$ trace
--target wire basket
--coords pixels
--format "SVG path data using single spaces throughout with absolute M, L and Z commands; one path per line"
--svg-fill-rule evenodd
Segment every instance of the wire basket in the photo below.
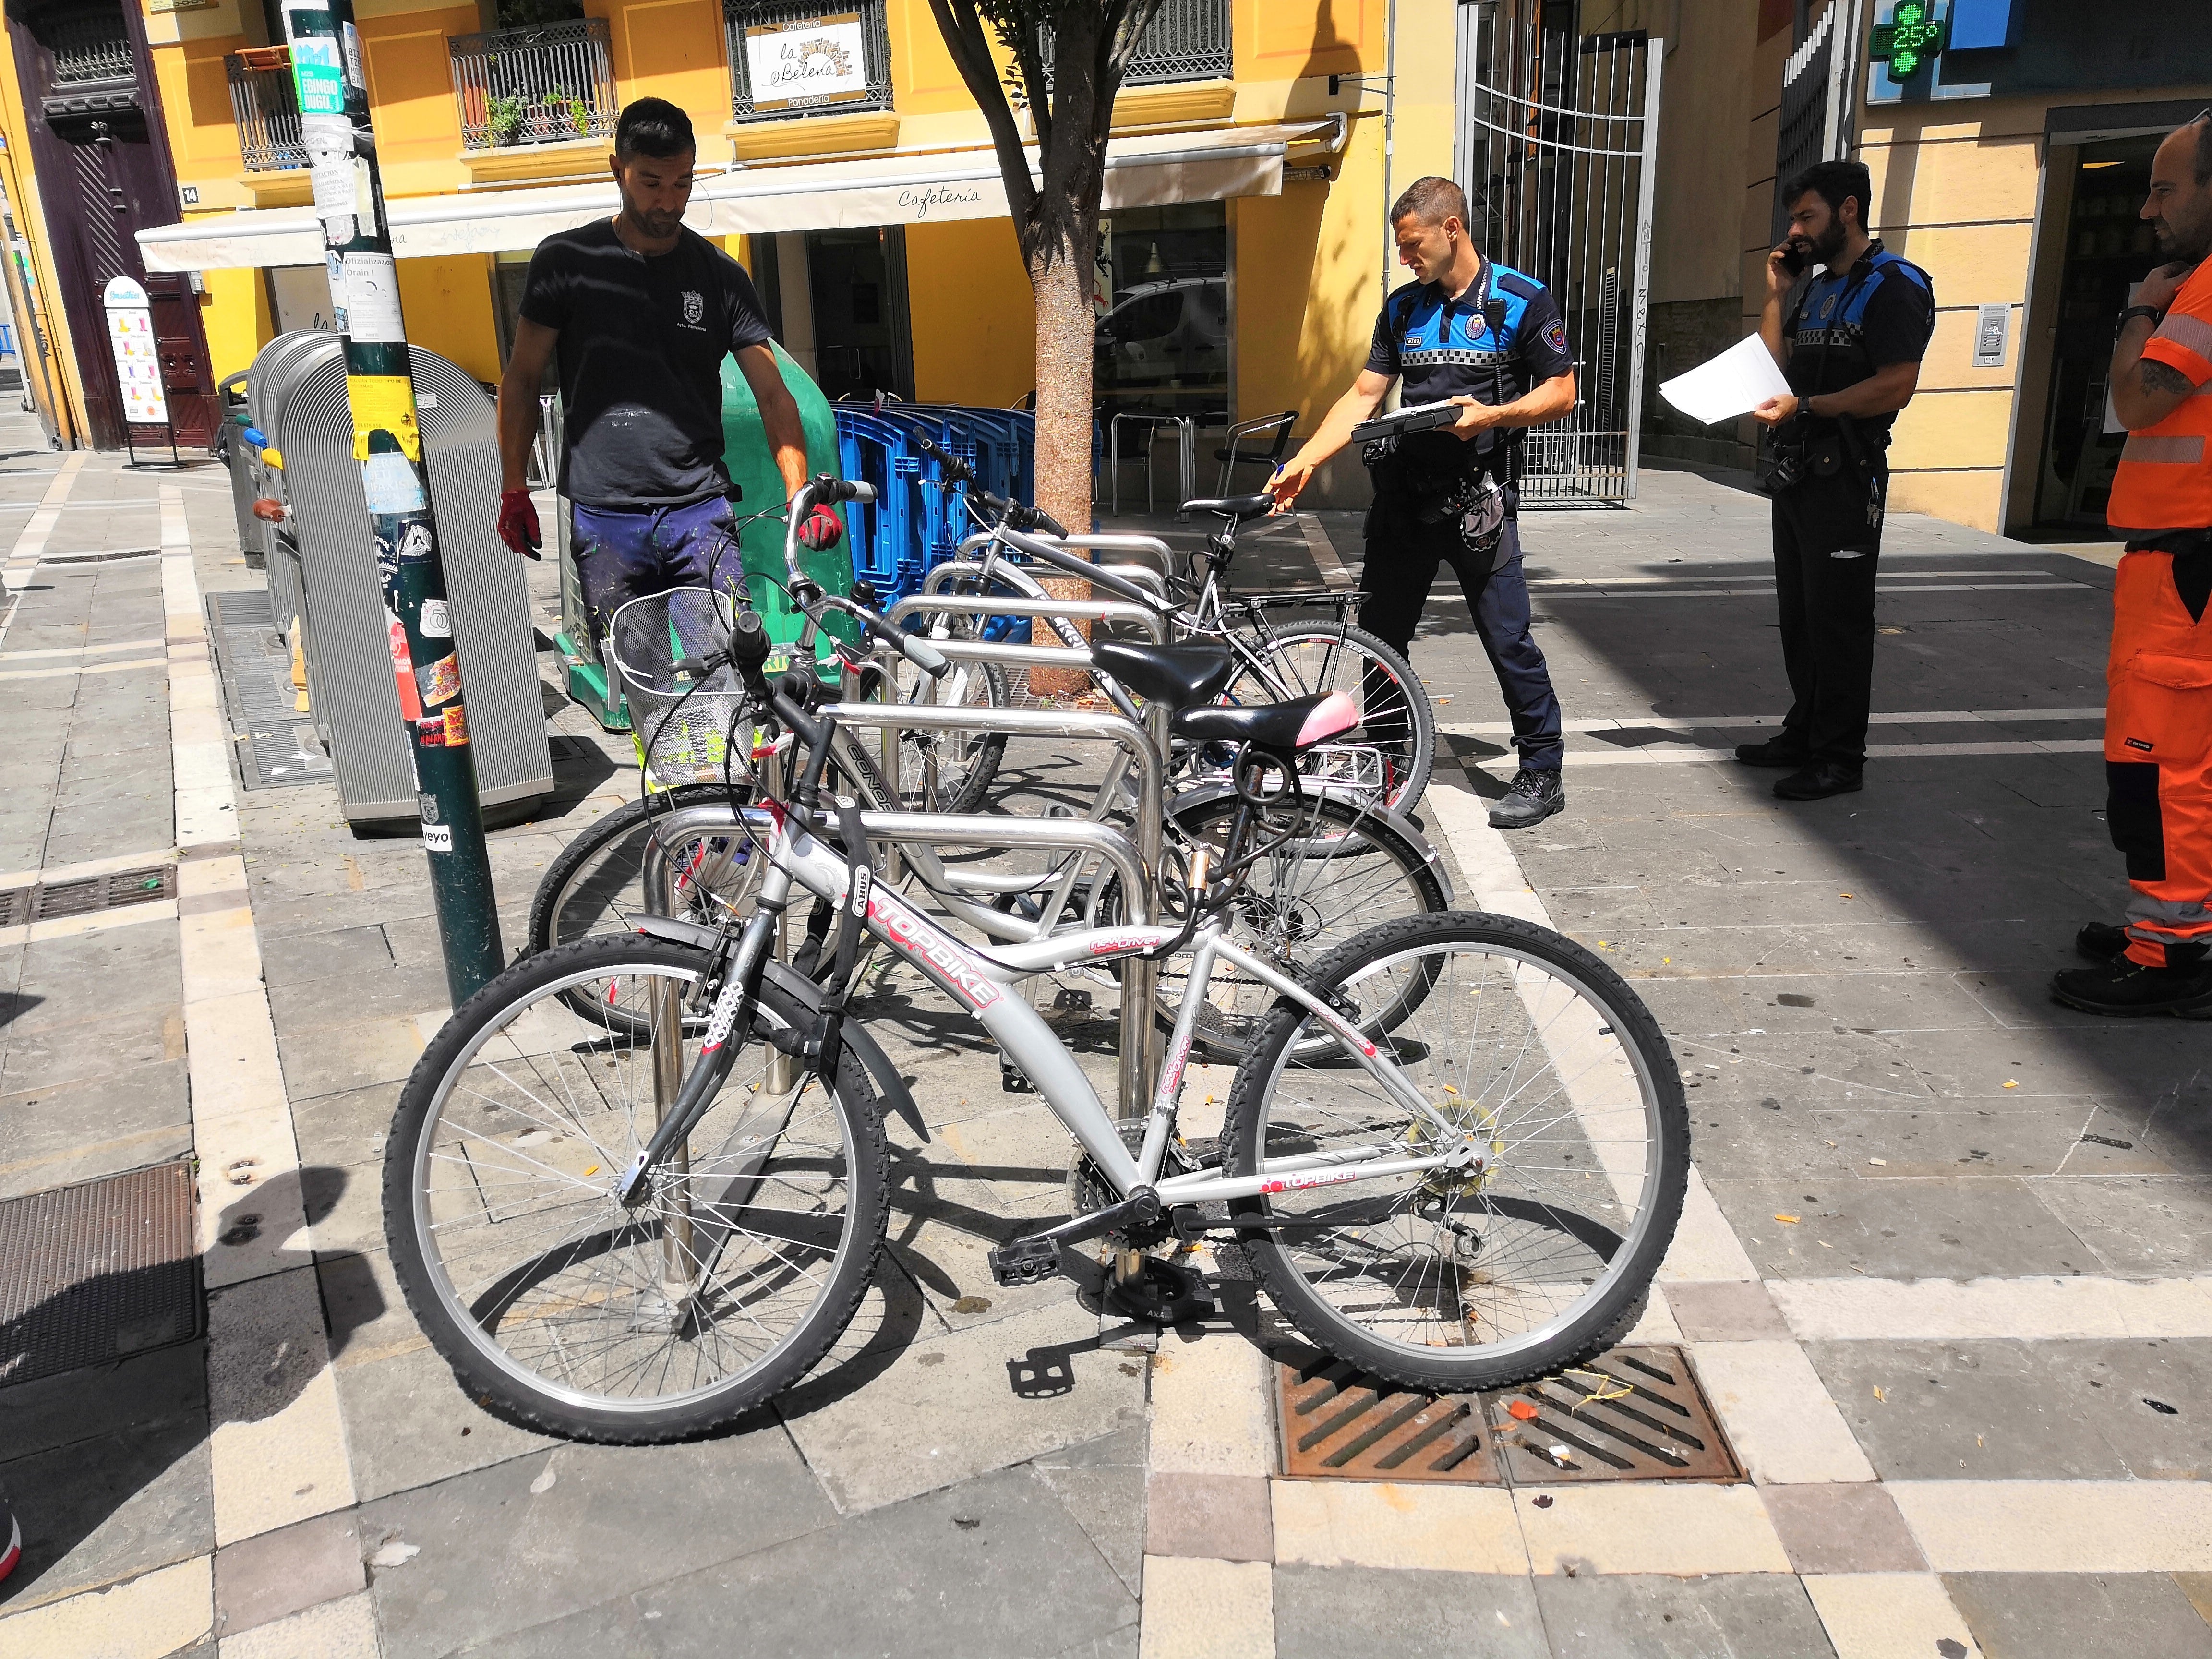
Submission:
M 728 596 L 704 587 L 684 587 L 631 599 L 615 611 L 610 627 L 609 657 L 621 679 L 645 765 L 653 780 L 665 787 L 724 778 L 730 732 L 745 701 L 742 684 L 726 662 L 699 678 L 676 665 L 684 659 L 703 659 L 727 651 L 735 608 Z M 728 770 L 732 778 L 750 775 L 743 754 Z

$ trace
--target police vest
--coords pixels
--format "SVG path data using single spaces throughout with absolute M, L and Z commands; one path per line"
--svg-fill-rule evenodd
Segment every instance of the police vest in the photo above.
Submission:
M 1875 243 L 1856 265 L 1846 271 L 1826 271 L 1807 285 L 1788 331 L 1793 348 L 1784 376 L 1801 398 L 1843 389 L 1869 378 L 1877 368 L 1866 337 L 1865 319 L 1869 304 L 1884 282 L 1901 281 L 1914 284 L 1932 299 L 1932 283 L 1923 269 Z M 1861 429 L 1885 434 L 1895 420 L 1893 415 L 1857 417 Z
M 2198 388 L 2160 422 L 2128 435 L 2107 502 L 2108 525 L 2130 538 L 2168 530 L 2212 530 L 2212 464 L 2208 464 L 2208 441 L 2212 435 L 2212 261 L 2206 261 L 2183 286 L 2168 313 L 2144 348 L 2145 359 L 2163 362 L 2196 382 Z

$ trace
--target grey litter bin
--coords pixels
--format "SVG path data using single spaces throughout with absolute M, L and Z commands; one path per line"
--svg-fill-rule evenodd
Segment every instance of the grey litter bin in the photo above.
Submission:
M 274 443 L 276 416 L 318 353 L 334 348 L 339 337 L 328 331 L 293 331 L 277 337 L 259 352 L 247 373 L 245 424 Z M 276 633 L 288 637 L 301 605 L 301 578 L 299 550 L 292 521 L 275 523 L 252 518 L 250 500 L 240 520 L 241 540 L 251 551 L 258 548 L 264 562 Z M 287 496 L 282 477 L 266 467 L 258 448 L 247 443 L 241 447 L 247 463 L 245 486 L 256 496 L 265 488 L 280 499 Z
M 261 428 L 282 453 L 288 536 L 271 539 L 271 593 L 276 594 L 281 544 L 289 542 L 298 573 L 301 629 L 314 724 L 331 751 L 346 817 L 358 826 L 419 819 L 411 757 L 398 703 L 338 337 L 325 332 L 296 356 L 275 365 L 267 390 L 270 423 Z M 412 372 L 470 719 L 471 749 L 487 810 L 550 795 L 554 783 L 524 562 L 499 541 L 495 532 L 500 478 L 494 402 L 483 387 L 448 360 L 415 348 Z

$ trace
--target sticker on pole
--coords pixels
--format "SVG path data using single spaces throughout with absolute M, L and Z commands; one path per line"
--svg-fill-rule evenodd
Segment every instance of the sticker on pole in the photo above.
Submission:
M 348 376 L 347 385 L 355 428 L 355 459 L 364 461 L 369 459 L 368 441 L 373 431 L 385 431 L 395 440 L 402 453 L 410 460 L 421 460 L 421 445 L 411 384 L 407 376 Z M 354 272 L 349 258 L 346 268 L 349 303 L 356 298 L 351 287 Z M 371 512 L 409 509 L 384 508 L 372 501 Z
M 345 74 L 338 41 L 330 37 L 295 38 L 290 49 L 300 112 L 303 114 L 343 114 L 345 105 Z
M 450 638 L 452 635 L 449 603 L 444 599 L 429 599 L 422 602 L 418 622 L 418 631 L 427 638 Z
M 418 742 L 425 748 L 442 747 L 453 748 L 466 746 L 469 740 L 465 714 L 461 706 L 457 704 L 440 713 L 425 715 L 416 726 Z
M 422 833 L 423 844 L 427 851 L 436 853 L 450 853 L 453 849 L 453 831 L 451 826 L 441 824 L 425 824 Z
M 348 252 L 343 255 L 348 301 L 349 336 L 354 342 L 369 343 L 405 343 L 394 256 L 387 252 Z
M 403 718 L 413 722 L 421 720 L 422 710 L 405 630 L 399 618 L 388 609 L 386 612 L 390 650 Z
M 432 707 L 451 702 L 459 696 L 461 682 L 457 655 L 449 654 L 416 671 L 424 707 Z

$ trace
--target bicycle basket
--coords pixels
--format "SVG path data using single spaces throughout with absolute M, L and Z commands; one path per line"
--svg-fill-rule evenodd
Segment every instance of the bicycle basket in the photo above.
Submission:
M 622 681 L 645 765 L 654 781 L 669 787 L 683 782 L 720 781 L 723 776 L 730 729 L 744 699 L 740 681 L 726 663 L 699 680 L 677 666 L 678 660 L 720 654 L 728 647 L 734 608 L 728 597 L 704 587 L 684 587 L 631 599 L 618 608 L 611 621 L 608 656 Z M 730 769 L 732 778 L 750 775 L 743 754 Z

